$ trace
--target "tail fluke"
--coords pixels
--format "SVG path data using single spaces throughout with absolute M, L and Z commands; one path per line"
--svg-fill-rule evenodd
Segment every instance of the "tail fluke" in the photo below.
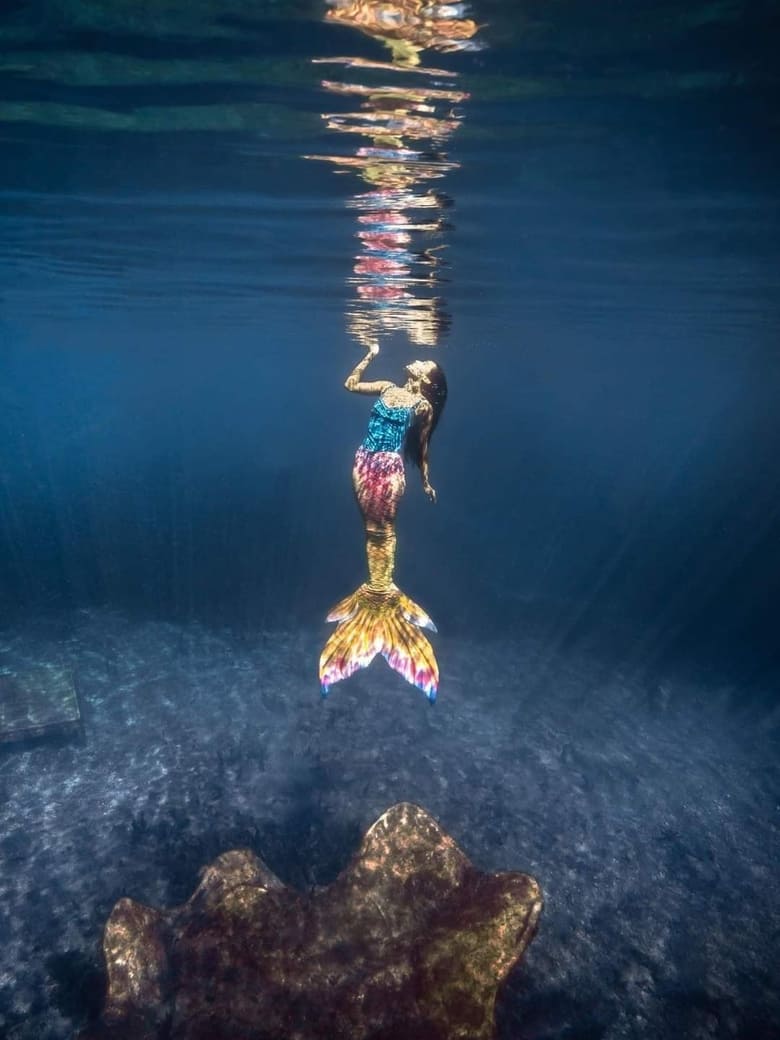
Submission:
M 391 668 L 425 693 L 432 704 L 436 699 L 439 677 L 438 667 L 432 647 L 419 628 L 436 631 L 434 624 L 426 612 L 394 586 L 385 591 L 377 591 L 364 584 L 336 605 L 327 616 L 327 620 L 338 622 L 338 626 L 325 645 L 320 658 L 319 670 L 322 693 L 326 696 L 332 684 L 350 676 L 357 670 L 368 666 L 377 654 L 382 654 Z

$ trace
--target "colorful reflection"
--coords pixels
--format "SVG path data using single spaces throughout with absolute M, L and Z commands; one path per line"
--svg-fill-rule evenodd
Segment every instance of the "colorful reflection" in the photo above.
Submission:
M 393 82 L 375 86 L 322 80 L 323 89 L 351 100 L 355 110 L 324 113 L 327 129 L 356 138 L 358 143 L 353 153 L 306 156 L 332 163 L 340 173 L 354 170 L 368 189 L 354 195 L 349 205 L 358 211 L 356 236 L 360 246 L 353 267 L 354 298 L 347 313 L 348 332 L 365 347 L 377 346 L 384 337 L 401 332 L 416 346 L 435 347 L 451 323 L 441 295 L 444 241 L 450 198 L 433 184 L 459 165 L 448 159 L 444 147 L 461 122 L 458 107 L 469 95 L 452 87 L 455 73 L 422 65 L 421 55 L 425 50 L 454 51 L 476 48 L 477 23 L 465 16 L 465 4 L 436 5 L 416 0 L 345 0 L 332 0 L 325 20 L 360 30 L 389 50 L 389 61 L 349 57 L 319 60 L 362 70 L 372 78 L 377 72 L 392 73 Z M 402 72 L 426 78 L 411 83 Z

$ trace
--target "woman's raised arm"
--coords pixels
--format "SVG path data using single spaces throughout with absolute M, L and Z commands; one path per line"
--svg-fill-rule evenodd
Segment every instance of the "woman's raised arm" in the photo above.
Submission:
M 377 395 L 393 384 L 388 380 L 380 380 L 369 382 L 362 381 L 361 376 L 371 361 L 379 352 L 379 346 L 374 344 L 369 349 L 366 355 L 357 364 L 347 377 L 344 384 L 345 388 L 352 392 Z

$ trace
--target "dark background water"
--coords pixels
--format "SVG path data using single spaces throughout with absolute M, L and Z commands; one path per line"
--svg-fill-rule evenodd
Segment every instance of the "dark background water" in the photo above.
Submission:
M 432 447 L 432 477 L 440 499 L 432 508 L 410 478 L 399 526 L 398 583 L 429 610 L 451 646 L 494 639 L 517 648 L 532 637 L 537 661 L 553 667 L 583 646 L 599 652 L 601 683 L 680 670 L 697 680 L 677 692 L 696 716 L 716 688 L 736 731 L 748 704 L 765 734 L 775 734 L 780 580 L 780 336 L 780 201 L 776 54 L 780 12 L 776 3 L 603 5 L 571 2 L 502 5 L 491 0 L 475 7 L 486 49 L 474 54 L 436 55 L 472 94 L 448 151 L 461 164 L 442 184 L 453 200 L 443 292 L 453 323 L 437 354 L 448 372 L 451 399 Z M 41 0 L 4 6 L 0 34 L 0 607 L 9 632 L 82 608 L 104 607 L 142 622 L 204 623 L 248 634 L 282 629 L 317 633 L 327 608 L 363 578 L 362 533 L 348 483 L 352 453 L 363 432 L 369 402 L 343 393 L 342 380 L 360 353 L 344 331 L 356 226 L 345 205 L 358 180 L 300 156 L 334 149 L 318 113 L 333 108 L 310 58 L 346 53 L 379 56 L 371 40 L 322 24 L 319 4 L 91 5 Z M 513 716 L 516 680 L 489 685 L 475 664 L 467 700 Z M 384 347 L 375 371 L 393 378 L 418 351 L 398 337 Z M 317 702 L 315 635 L 293 677 Z M 531 1022 L 559 996 L 534 991 L 521 1010 Z M 567 701 L 551 710 L 564 747 Z M 192 869 L 220 845 L 192 848 Z M 744 1037 L 738 1017 L 718 1035 Z M 717 741 L 702 757 L 717 772 Z M 663 753 L 650 770 L 662 789 Z M 444 653 L 442 699 L 453 671 Z M 755 840 L 771 856 L 770 829 Z
M 531 5 L 515 12 L 490 2 L 479 12 L 486 51 L 445 57 L 473 94 L 450 152 L 462 165 L 444 185 L 454 200 L 445 297 L 455 320 L 439 354 L 450 375 L 451 398 L 432 458 L 441 504 L 428 511 L 414 490 L 405 506 L 399 567 L 447 631 L 507 631 L 541 624 L 552 640 L 621 622 L 621 653 L 645 664 L 671 652 L 750 680 L 778 672 L 775 599 L 780 590 L 779 491 L 776 467 L 780 240 L 775 52 L 777 5 L 645 5 L 611 13 L 591 4 Z M 314 623 L 363 567 L 347 479 L 351 448 L 361 435 L 366 403 L 344 397 L 340 382 L 358 354 L 343 326 L 353 227 L 342 203 L 355 185 L 299 155 L 331 148 L 317 113 L 327 106 L 308 58 L 344 51 L 379 57 L 373 41 L 319 22 L 316 4 L 165 8 L 165 15 L 40 2 L 5 14 L 2 76 L 2 493 L 0 519 L 0 585 L 5 613 L 103 601 L 157 615 L 214 615 L 251 624 Z M 399 339 L 385 351 L 376 371 L 394 376 L 414 351 Z

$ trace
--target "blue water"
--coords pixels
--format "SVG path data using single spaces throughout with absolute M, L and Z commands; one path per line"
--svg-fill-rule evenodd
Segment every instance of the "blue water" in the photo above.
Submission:
M 612 11 L 592 2 L 474 3 L 482 50 L 430 56 L 471 96 L 453 107 L 459 124 L 443 147 L 454 167 L 432 184 L 443 193 L 436 265 L 415 259 L 413 294 L 441 301 L 434 353 L 397 329 L 383 336 L 375 374 L 396 379 L 411 358 L 435 356 L 446 369 L 451 395 L 431 449 L 432 507 L 410 473 L 399 522 L 398 581 L 437 621 L 442 679 L 436 722 L 425 721 L 425 700 L 377 664 L 319 704 L 316 668 L 325 612 L 363 578 L 363 544 L 348 474 L 371 404 L 343 392 L 343 380 L 363 350 L 349 330 L 349 315 L 362 312 L 358 286 L 385 284 L 356 274 L 359 174 L 304 155 L 354 156 L 360 140 L 328 130 L 320 114 L 356 110 L 355 101 L 323 90 L 320 80 L 382 83 L 382 73 L 310 62 L 345 55 L 382 59 L 375 40 L 323 21 L 324 3 L 167 5 L 155 15 L 128 2 L 106 7 L 41 1 L 9 6 L 0 29 L 0 603 L 6 664 L 63 658 L 81 675 L 85 745 L 0 747 L 9 913 L 24 968 L 0 967 L 0 1035 L 66 1037 L 100 1002 L 53 986 L 49 959 L 61 955 L 98 973 L 97 941 L 111 903 L 123 893 L 161 903 L 187 898 L 200 865 L 232 842 L 251 843 L 287 881 L 328 880 L 347 860 L 364 828 L 391 802 L 411 797 L 430 809 L 481 867 L 532 871 L 548 894 L 547 920 L 501 1012 L 502 1037 L 773 1036 L 780 1030 L 771 948 L 780 927 L 777 857 L 780 540 L 780 360 L 780 211 L 776 53 L 778 5 L 644 3 Z M 102 863 L 138 855 L 144 866 L 118 867 L 75 927 L 49 923 L 24 901 L 48 877 L 64 893 L 84 868 L 60 847 L 70 808 L 56 794 L 68 780 L 98 797 L 110 745 L 113 810 L 82 800 L 85 824 L 98 813 L 106 828 Z M 189 812 L 187 856 L 159 806 L 214 784 L 216 756 L 234 761 L 240 819 L 222 823 L 208 796 Z M 637 907 L 650 897 L 651 864 L 662 859 L 678 916 L 660 954 Z M 608 944 L 605 916 L 619 904 L 636 927 L 591 961 L 572 936 Z M 718 891 L 710 927 L 718 955 L 688 951 L 709 885 Z M 40 847 L 22 856 L 11 829 L 49 808 Z M 144 754 L 160 763 L 160 805 L 145 809 Z M 161 828 L 159 843 L 127 845 L 131 817 Z M 610 840 L 643 850 L 644 866 L 617 869 Z M 581 821 L 593 840 L 584 859 L 559 844 Z M 256 792 L 276 786 L 294 803 L 278 817 Z M 433 763 L 431 785 L 405 771 L 410 750 Z M 256 719 L 255 681 L 266 713 L 255 745 L 236 732 Z M 306 870 L 297 857 L 301 816 L 313 834 Z M 207 742 L 229 690 L 237 699 L 214 741 Z M 211 688 L 200 684 L 211 638 L 217 641 Z M 162 674 L 163 701 L 133 691 Z M 264 778 L 253 763 L 261 750 L 279 761 Z M 613 771 L 639 778 L 635 803 Z M 616 880 L 608 892 L 596 883 L 608 860 Z M 729 791 L 742 808 L 721 820 Z M 372 764 L 361 756 L 374 745 L 387 757 Z M 541 807 L 559 806 L 556 833 Z M 658 965 L 680 965 L 675 985 Z M 164 714 L 167 741 L 153 744 Z

